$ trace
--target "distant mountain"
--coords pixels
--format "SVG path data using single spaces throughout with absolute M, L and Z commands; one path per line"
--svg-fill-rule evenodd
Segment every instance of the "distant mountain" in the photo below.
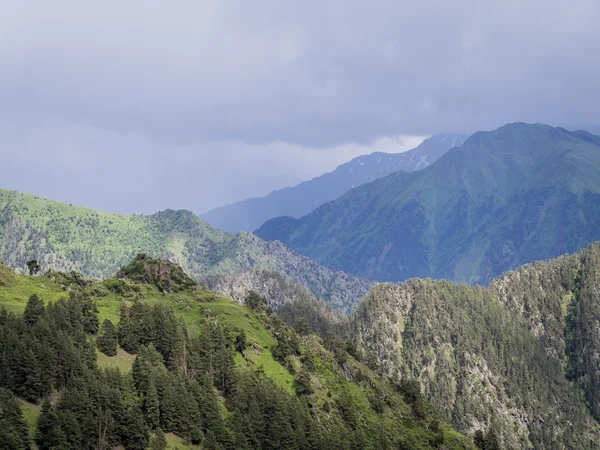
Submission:
M 155 257 L 165 258 L 177 263 L 189 274 L 208 287 L 241 301 L 250 289 L 263 293 L 275 304 L 281 303 L 305 288 L 318 298 L 330 301 L 337 309 L 347 309 L 368 291 L 372 283 L 343 273 L 337 273 L 316 264 L 279 243 L 267 243 L 249 233 L 228 234 L 207 224 L 191 212 L 168 210 L 149 216 L 110 214 L 11 191 L 0 190 L 0 261 L 23 272 L 29 259 L 37 259 L 44 270 L 78 271 L 89 277 L 104 278 L 112 275 L 140 251 Z
M 450 151 L 428 168 L 414 173 L 398 172 L 355 189 L 299 219 L 284 217 L 268 221 L 255 233 L 264 239 L 281 241 L 325 266 L 375 280 L 398 281 L 417 276 L 447 279 L 472 283 L 487 283 L 496 275 L 522 264 L 575 251 L 600 238 L 600 138 L 583 131 L 570 131 L 545 125 L 516 123 L 504 126 L 494 131 L 475 133 L 461 146 Z
M 600 321 L 600 245 L 594 244 L 574 255 L 567 255 L 548 262 L 536 262 L 504 274 L 493 281 L 488 288 L 465 286 L 441 280 L 412 279 L 402 284 L 378 284 L 355 309 L 352 318 L 354 336 L 358 349 L 374 352 L 385 373 L 417 378 L 427 398 L 456 429 L 467 433 L 484 425 L 495 428 L 504 449 L 600 449 L 600 338 L 598 332 Z
M 240 231 L 253 231 L 269 219 L 280 216 L 300 217 L 307 214 L 319 206 L 339 197 L 352 188 L 388 175 L 399 170 L 410 171 L 420 170 L 430 165 L 451 148 L 462 144 L 469 135 L 459 134 L 437 134 L 426 140 L 414 149 L 400 154 L 375 153 L 358 157 L 340 166 L 333 171 L 295 186 L 277 190 L 264 197 L 249 199 L 211 210 L 201 215 L 204 220 L 216 227 L 232 233 Z

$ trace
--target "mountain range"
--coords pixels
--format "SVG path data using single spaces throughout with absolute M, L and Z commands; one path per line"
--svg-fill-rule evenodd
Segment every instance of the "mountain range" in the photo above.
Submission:
M 421 170 L 430 165 L 451 148 L 462 144 L 468 135 L 452 133 L 445 133 L 435 135 L 425 140 L 416 148 L 403 153 L 392 154 L 379 152 L 361 156 L 339 166 L 335 170 L 295 186 L 277 190 L 264 197 L 247 199 L 233 204 L 216 208 L 200 215 L 205 220 L 213 226 L 232 233 L 255 230 L 268 220 L 280 216 L 302 217 L 323 204 L 336 199 L 352 188 L 362 185 L 400 170 L 411 171 Z
M 265 294 L 273 304 L 277 305 L 300 293 L 307 295 L 306 289 L 318 298 L 326 300 L 339 309 L 347 309 L 367 292 L 373 283 L 322 267 L 277 242 L 266 242 L 249 233 L 228 234 L 209 225 L 189 211 L 166 210 L 150 216 L 110 214 L 11 191 L 0 190 L 0 259 L 13 268 L 25 273 L 27 260 L 36 259 L 44 270 L 76 271 L 99 280 L 110 276 L 139 252 L 175 261 L 197 280 L 225 295 L 241 300 L 253 289 Z
M 410 173 L 399 171 L 351 190 L 338 199 L 328 203 L 301 218 L 281 217 L 267 222 L 254 233 L 265 240 L 278 240 L 327 267 L 377 281 L 400 281 L 415 277 L 430 277 L 472 283 L 487 284 L 494 276 L 525 263 L 573 252 L 600 238 L 600 138 L 583 131 L 570 131 L 545 125 L 516 123 L 488 132 L 478 132 L 423 170 Z

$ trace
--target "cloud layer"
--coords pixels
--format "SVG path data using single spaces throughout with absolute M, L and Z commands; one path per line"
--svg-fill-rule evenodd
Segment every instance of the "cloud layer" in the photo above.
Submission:
M 64 181 L 76 168 L 97 166 L 102 177 L 131 179 L 131 189 L 140 191 L 138 203 L 112 203 L 108 196 L 99 201 L 81 185 L 77 194 L 86 205 L 131 210 L 154 210 L 167 204 L 202 210 L 240 193 L 256 194 L 312 175 L 355 154 L 353 149 L 376 150 L 370 144 L 398 136 L 423 136 L 437 132 L 488 129 L 513 121 L 543 122 L 570 128 L 597 128 L 600 111 L 598 74 L 600 70 L 600 3 L 594 0 L 552 1 L 386 1 L 225 1 L 72 1 L 36 2 L 25 0 L 4 5 L 0 21 L 0 122 L 4 135 L 0 151 L 18 177 L 31 178 L 31 154 L 57 172 L 51 175 L 42 170 L 27 182 L 36 189 L 70 193 Z M 195 179 L 208 178 L 207 185 L 218 186 L 227 175 L 236 192 L 207 199 L 205 184 L 190 184 Z M 170 197 L 160 202 L 144 201 L 144 196 L 160 198 L 163 192 Z M 182 198 L 174 198 L 170 185 L 180 187 Z M 239 171 L 235 161 L 247 162 Z

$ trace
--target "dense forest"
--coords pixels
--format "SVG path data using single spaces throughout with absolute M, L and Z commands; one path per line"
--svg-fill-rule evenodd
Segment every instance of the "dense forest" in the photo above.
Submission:
M 105 282 L 92 282 L 75 273 L 50 272 L 39 276 L 21 276 L 0 265 L 0 449 L 26 449 L 34 444 L 40 449 L 106 449 L 121 445 L 127 449 L 158 449 L 170 447 L 212 449 L 363 449 L 475 448 L 473 439 L 460 435 L 445 424 L 435 409 L 424 400 L 419 385 L 409 378 L 392 380 L 377 374 L 377 365 L 348 342 L 332 335 L 324 339 L 310 332 L 308 320 L 297 320 L 291 329 L 272 310 L 264 297 L 250 292 L 244 306 L 216 295 L 195 284 L 175 264 L 139 255 L 133 263 Z M 480 437 L 493 446 L 494 435 Z
M 441 280 L 411 280 L 405 283 L 377 285 L 354 311 L 351 324 L 358 348 L 375 352 L 385 373 L 416 378 L 421 382 L 426 397 L 457 430 L 468 433 L 484 425 L 496 429 L 498 438 L 506 448 L 525 449 L 587 449 L 600 448 L 599 406 L 600 402 L 598 373 L 600 345 L 597 335 L 599 327 L 600 245 L 594 244 L 577 254 L 524 266 L 499 277 L 487 288 L 461 285 Z

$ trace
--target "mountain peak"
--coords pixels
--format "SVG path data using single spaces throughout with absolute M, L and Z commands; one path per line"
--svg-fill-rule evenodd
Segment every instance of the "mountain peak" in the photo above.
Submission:
M 421 170 L 430 165 L 451 148 L 461 144 L 468 136 L 452 133 L 442 133 L 426 139 L 417 148 L 401 153 L 389 153 L 377 152 L 359 156 L 339 166 L 335 170 L 293 187 L 289 187 L 275 191 L 265 197 L 249 199 L 215 209 L 201 215 L 210 224 L 232 233 L 240 231 L 253 231 L 270 219 L 281 216 L 287 216 L 297 218 L 309 213 L 318 207 L 341 196 L 349 190 L 381 178 L 400 170 L 411 172 Z
M 531 260 L 548 258 L 575 251 L 600 237 L 600 141 L 588 133 L 572 132 L 542 124 L 515 123 L 506 125 L 496 130 L 476 133 L 430 166 L 416 173 L 385 177 L 360 187 L 295 221 L 285 218 L 269 220 L 256 233 L 263 239 L 277 239 L 328 267 L 379 281 L 399 281 L 414 277 L 434 277 L 474 283 L 487 283 L 493 276 Z

